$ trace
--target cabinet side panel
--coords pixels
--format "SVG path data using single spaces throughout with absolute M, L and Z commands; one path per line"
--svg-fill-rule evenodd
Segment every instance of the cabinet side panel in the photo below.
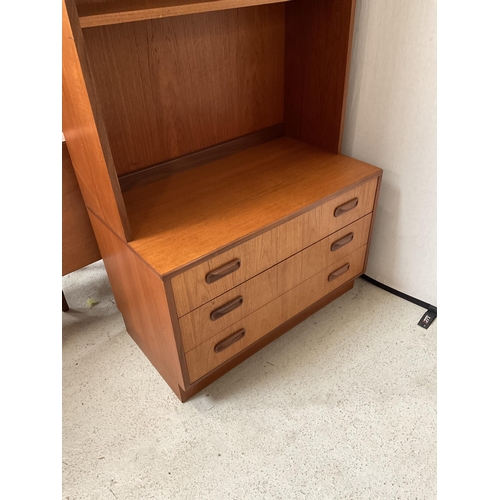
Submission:
M 284 84 L 285 16 L 284 4 L 276 4 L 92 28 L 84 29 L 84 35 L 91 68 L 94 75 L 118 175 L 126 174 L 213 146 L 282 123 L 284 116 Z
M 117 305 L 123 317 L 129 333 L 150 361 L 176 394 L 180 397 L 180 387 L 185 389 L 180 361 L 165 291 L 163 280 L 132 251 L 130 247 L 105 226 L 91 211 L 90 217 L 103 258 L 106 269 Z
M 343 130 L 343 119 L 347 89 L 347 79 L 355 4 L 354 0 L 316 0 L 312 2 L 308 0 L 295 0 L 286 5 L 285 85 L 285 122 L 287 135 L 334 153 L 339 153 Z
M 85 50 L 73 0 L 67 0 L 62 3 L 62 112 L 63 131 L 78 182 L 86 205 L 96 213 L 121 237 L 126 240 L 131 239 L 128 219 L 112 157 L 107 142 L 106 132 L 99 116 L 98 104 L 93 93 L 91 79 L 86 67 Z

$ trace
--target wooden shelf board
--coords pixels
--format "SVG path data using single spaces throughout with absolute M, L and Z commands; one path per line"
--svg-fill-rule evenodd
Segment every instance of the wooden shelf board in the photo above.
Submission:
M 343 155 L 329 153 L 288 137 L 283 137 L 225 158 L 124 193 L 124 197 L 132 229 L 133 239 L 130 243 L 134 250 L 161 275 L 166 275 L 194 262 L 226 246 L 244 239 L 289 218 L 290 214 L 296 214 L 332 195 L 381 174 L 379 168 Z
M 106 2 L 96 2 L 83 4 L 78 7 L 81 28 L 87 28 L 106 25 L 139 21 L 184 15 L 246 7 L 268 4 L 288 2 L 292 0 L 171 0 L 151 0 L 147 1 L 141 0 L 114 0 Z

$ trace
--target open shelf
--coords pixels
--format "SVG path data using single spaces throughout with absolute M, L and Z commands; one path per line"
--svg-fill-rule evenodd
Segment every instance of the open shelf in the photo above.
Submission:
M 379 174 L 379 169 L 363 162 L 341 155 L 332 154 L 288 137 L 283 137 L 200 167 L 179 173 L 168 178 L 125 192 L 124 196 L 133 236 L 130 246 L 150 264 L 158 273 L 165 275 L 193 262 L 221 248 L 274 225 L 335 193 L 340 192 Z
M 86 28 L 113 24 L 117 24 L 154 19 L 230 9 L 291 1 L 291 0 L 177 0 L 124 0 L 114 0 L 103 2 L 94 2 L 79 4 L 78 9 L 81 27 Z

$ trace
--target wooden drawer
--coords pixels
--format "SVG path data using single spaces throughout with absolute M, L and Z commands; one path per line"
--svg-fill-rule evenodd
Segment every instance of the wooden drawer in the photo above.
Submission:
M 307 279 L 317 273 L 338 261 L 355 250 L 367 244 L 372 215 L 370 214 L 364 217 L 301 251 L 269 269 L 203 305 L 179 319 L 184 349 L 187 352 L 237 321 L 243 318 Z
M 361 273 L 363 269 L 366 249 L 365 245 L 282 295 L 186 353 L 186 359 L 190 381 L 194 382 L 253 343 L 327 294 Z M 339 276 L 330 282 L 328 277 L 340 269 Z M 231 344 L 226 347 L 225 342 Z
M 334 232 L 370 213 L 373 209 L 378 179 L 373 179 L 314 208 L 309 211 L 255 237 L 172 278 L 172 285 L 178 316 L 182 316 L 212 299 L 221 295 L 229 290 Z M 207 284 L 206 276 L 224 266 L 229 266 L 230 272 L 222 278 Z M 346 206 L 346 211 L 338 210 Z

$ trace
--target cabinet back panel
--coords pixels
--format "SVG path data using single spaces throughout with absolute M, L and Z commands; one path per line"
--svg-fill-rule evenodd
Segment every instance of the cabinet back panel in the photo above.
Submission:
M 284 3 L 92 28 L 84 30 L 88 56 L 94 80 L 99 93 L 109 139 L 118 175 L 125 174 L 233 139 L 282 122 L 284 118 L 284 78 L 285 16 Z

